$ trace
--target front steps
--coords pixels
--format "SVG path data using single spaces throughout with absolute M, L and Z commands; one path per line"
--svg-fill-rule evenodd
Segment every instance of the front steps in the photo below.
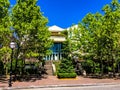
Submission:
M 51 75 L 52 77 L 53 73 L 52 62 L 51 60 L 47 60 L 49 61 L 45 61 L 45 67 L 44 65 L 46 72 L 47 75 Z

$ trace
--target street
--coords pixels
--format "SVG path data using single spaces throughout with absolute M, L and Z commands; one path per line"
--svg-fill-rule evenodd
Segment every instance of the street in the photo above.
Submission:
M 120 84 L 116 84 L 118 85 L 104 85 L 90 86 L 85 86 L 71 87 L 59 87 L 47 88 L 49 87 L 45 88 L 38 88 L 24 89 L 19 89 L 22 90 L 120 90 Z

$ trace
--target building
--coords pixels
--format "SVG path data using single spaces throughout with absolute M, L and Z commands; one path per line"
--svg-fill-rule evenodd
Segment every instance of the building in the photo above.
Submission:
M 66 40 L 64 34 L 63 36 L 62 31 L 66 30 L 64 29 L 59 27 L 55 25 L 50 27 L 49 26 L 49 30 L 51 33 L 51 37 L 50 37 L 54 42 L 53 46 L 51 48 L 52 54 L 48 56 L 47 55 L 45 59 L 48 60 L 61 60 L 62 58 L 63 53 L 62 50 L 62 43 Z
M 64 35 L 61 33 L 65 30 L 69 31 L 68 32 L 68 38 L 71 38 L 71 41 L 74 37 L 74 33 L 73 32 L 76 28 L 77 30 L 78 25 L 75 25 L 66 29 L 61 28 L 55 25 L 50 27 L 49 28 L 50 33 L 51 31 L 51 35 L 50 40 L 51 38 L 54 42 L 53 46 L 51 48 L 52 54 L 48 56 L 46 56 L 45 60 L 61 60 L 63 55 L 62 48 L 62 44 L 66 39 Z

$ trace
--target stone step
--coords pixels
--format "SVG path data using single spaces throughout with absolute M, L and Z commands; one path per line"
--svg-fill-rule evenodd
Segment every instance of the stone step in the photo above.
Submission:
M 46 71 L 47 75 L 53 75 L 53 72 L 50 70 L 48 70 Z
M 45 65 L 44 67 L 47 69 L 51 69 L 52 67 L 52 65 Z
M 52 65 L 52 61 L 45 61 L 45 66 L 44 66 L 46 70 L 47 75 L 53 75 Z
M 47 65 L 51 65 L 52 63 L 52 61 L 50 59 L 49 61 L 45 61 L 46 66 Z

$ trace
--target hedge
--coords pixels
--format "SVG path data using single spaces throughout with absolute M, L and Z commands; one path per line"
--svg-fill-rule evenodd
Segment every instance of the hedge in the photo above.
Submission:
M 58 73 L 57 76 L 59 78 L 76 78 L 77 74 L 75 73 Z

